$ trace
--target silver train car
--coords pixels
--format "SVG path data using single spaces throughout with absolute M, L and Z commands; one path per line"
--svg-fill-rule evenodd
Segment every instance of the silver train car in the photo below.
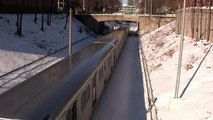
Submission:
M 30 78 L 22 83 L 18 85 L 6 92 L 0 95 L 0 119 L 13 119 L 36 120 L 89 120 L 92 113 L 99 99 L 104 88 L 107 83 L 124 45 L 128 34 L 129 28 L 130 27 L 126 26 L 118 29 L 112 33 L 104 37 L 88 46 L 72 56 L 72 58 L 67 58 L 56 64 L 46 69 L 40 73 Z

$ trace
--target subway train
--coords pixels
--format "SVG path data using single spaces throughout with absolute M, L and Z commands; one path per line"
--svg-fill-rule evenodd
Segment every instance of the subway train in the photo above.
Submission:
M 111 74 L 122 51 L 122 49 L 128 36 L 129 26 L 123 26 L 111 33 L 101 38 L 72 56 L 66 58 L 25 81 L 6 92 L 0 95 L 0 119 L 13 119 L 36 120 L 89 120 L 92 113 L 99 99 L 104 88 L 109 80 Z

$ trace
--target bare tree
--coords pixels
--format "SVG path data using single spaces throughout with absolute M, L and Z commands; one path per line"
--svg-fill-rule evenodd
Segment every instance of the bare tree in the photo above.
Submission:
M 49 24 L 50 25 L 51 25 L 52 19 L 53 7 L 54 0 L 51 0 L 50 15 Z
M 192 9 L 191 14 L 192 18 L 191 21 L 192 19 L 191 24 L 191 33 L 192 31 L 191 35 L 192 33 L 192 38 L 194 38 L 194 31 L 195 27 L 194 29 L 195 17 L 195 9 L 196 5 L 195 7 L 196 3 L 195 2 L 197 1 L 193 0 L 192 1 Z
M 38 0 L 35 0 L 35 12 L 34 17 L 34 21 L 37 25 L 37 18 L 38 6 Z
M 66 19 L 64 29 L 66 29 L 69 17 L 69 10 L 70 6 L 69 8 L 70 4 L 69 6 L 69 1 L 66 1 L 66 7 L 65 5 L 66 15 Z M 72 9 L 72 8 L 71 7 L 71 9 Z
M 41 26 L 41 31 L 44 31 L 44 15 L 45 9 L 44 11 L 45 7 L 44 9 L 45 4 L 45 0 L 42 0 L 42 13 Z
M 16 22 L 16 26 L 17 30 L 16 28 L 16 34 L 19 34 L 19 29 L 20 27 L 19 22 L 20 24 L 19 19 L 20 21 L 19 14 L 19 0 L 16 0 L 17 11 L 16 9 L 17 12 L 16 17 L 17 15 L 16 19 L 17 17 Z
M 49 7 L 47 17 L 47 25 L 51 26 L 49 25 L 51 25 L 52 13 L 53 4 L 53 0 L 51 0 L 51 3 L 46 5 L 50 6 Z
M 24 0 L 21 0 L 21 2 L 18 0 L 16 0 L 17 12 L 17 18 L 16 23 L 17 29 L 16 30 L 16 34 L 20 36 L 22 35 L 22 26 L 23 12 L 24 4 Z
M 20 21 L 19 25 L 20 25 L 19 30 L 19 34 L 21 37 L 22 33 L 22 24 L 23 14 L 24 2 L 26 1 L 22 0 L 21 0 L 20 13 Z
M 211 12 L 212 0 L 209 0 L 209 11 L 208 18 L 208 22 L 207 35 L 207 40 L 208 42 L 210 38 L 210 34 L 211 20 Z

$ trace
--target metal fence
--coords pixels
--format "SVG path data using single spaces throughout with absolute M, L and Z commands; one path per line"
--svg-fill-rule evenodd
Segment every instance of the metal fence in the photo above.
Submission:
M 144 88 L 145 92 L 144 93 L 146 96 L 147 100 L 144 101 L 148 102 L 148 104 L 147 109 L 148 109 L 147 113 L 149 113 L 149 119 L 152 120 L 158 120 L 157 114 L 157 110 L 155 104 L 155 103 L 157 99 L 158 98 L 154 98 L 153 92 L 152 85 L 150 77 L 147 63 L 145 55 L 143 50 L 142 43 L 139 43 L 140 59 L 141 57 L 142 67 L 143 81 L 145 84 L 144 83 Z

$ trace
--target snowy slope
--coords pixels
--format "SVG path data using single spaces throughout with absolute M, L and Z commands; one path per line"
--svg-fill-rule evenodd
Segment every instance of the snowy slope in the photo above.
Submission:
M 34 19 L 34 14 L 23 14 L 23 35 L 20 37 L 16 35 L 16 25 L 15 27 L 16 19 L 16 15 L 12 14 L 0 14 L 0 76 L 1 76 L 11 71 L 45 56 L 58 50 L 68 45 L 69 33 L 69 23 L 65 31 L 64 27 L 66 19 L 66 14 L 61 14 L 53 15 L 51 27 L 46 24 L 46 17 L 45 15 L 44 32 L 40 31 L 41 23 L 41 15 L 38 15 L 38 20 L 36 25 L 33 21 Z M 68 55 L 68 49 L 63 49 L 63 50 L 44 59 L 20 70 L 14 72 L 6 76 L 0 78 L 0 93 L 1 93 L 12 87 L 47 67 L 64 58 Z M 73 51 L 74 53 L 86 46 L 90 43 L 97 39 L 97 35 L 95 35 L 77 20 L 73 19 L 73 43 L 83 38 L 88 37 L 87 39 L 73 46 Z M 89 35 L 93 34 L 92 36 Z
M 182 96 L 178 100 L 174 100 L 175 88 L 179 50 L 179 46 L 180 36 L 176 36 L 174 31 L 175 27 L 175 22 L 172 22 L 148 34 L 143 35 L 140 42 L 142 44 L 148 64 L 152 85 L 154 92 L 154 97 L 157 98 L 156 104 L 158 111 L 158 116 L 159 120 L 213 120 L 213 102 L 212 104 L 213 96 L 213 61 L 213 52 L 212 43 L 206 42 L 206 40 L 194 41 L 190 38 L 185 36 L 184 45 L 183 59 L 181 79 L 179 92 L 179 96 Z M 172 107 L 172 105 L 176 105 L 176 107 Z

